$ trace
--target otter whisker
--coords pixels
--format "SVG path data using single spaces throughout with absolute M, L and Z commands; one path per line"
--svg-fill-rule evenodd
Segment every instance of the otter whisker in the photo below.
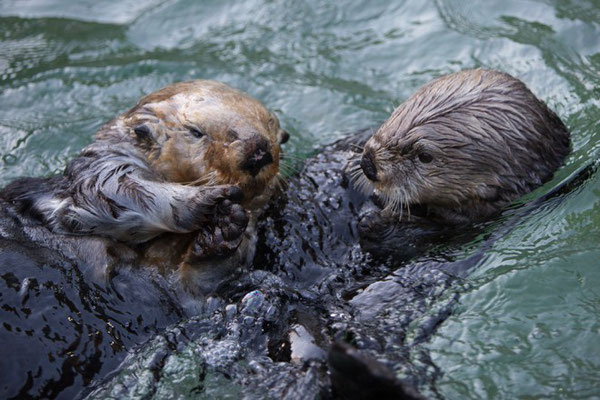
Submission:
M 281 155 L 280 156 L 280 161 L 282 160 L 286 160 L 290 159 L 300 161 L 305 161 L 306 159 L 306 157 L 300 157 L 292 155 L 286 153 Z
M 285 176 L 280 173 L 278 173 L 274 178 L 277 180 L 282 182 L 286 184 L 286 186 L 289 182 L 289 181 Z
M 357 151 L 362 153 L 364 150 L 364 146 L 362 146 L 352 143 L 349 144 L 349 145 L 353 150 L 357 150 Z
M 279 190 L 284 192 L 289 185 L 289 183 L 282 174 L 277 174 L 274 178 L 274 183 Z
M 280 168 L 284 169 L 287 171 L 295 173 L 299 173 L 300 171 L 300 169 L 293 165 L 280 160 Z
M 357 176 L 362 174 L 364 175 L 362 170 L 359 165 L 353 165 L 347 164 L 344 170 L 347 174 L 353 176 Z
M 191 186 L 196 186 L 205 185 L 209 183 L 214 178 L 210 175 L 215 173 L 211 172 L 193 181 L 181 182 L 182 185 Z
M 369 182 L 366 179 L 362 178 L 355 183 L 355 187 L 359 192 L 364 194 L 367 195 L 371 193 L 372 193 L 373 189 Z
M 280 166 L 280 171 L 287 176 L 290 176 L 297 175 L 299 172 L 295 170 L 291 169 L 290 169 L 286 166 Z
M 404 209 L 404 200 L 403 196 L 398 198 L 400 198 L 399 204 L 400 210 L 400 215 L 399 219 L 402 220 Z
M 180 182 L 180 184 L 188 186 L 215 186 L 216 182 L 216 173 L 217 172 L 213 171 L 195 180 L 191 181 L 184 182 Z
M 366 195 L 370 194 L 373 190 L 373 186 L 371 182 L 367 179 L 359 166 L 351 166 L 346 169 L 349 176 L 351 182 L 356 189 L 360 192 Z
M 280 170 L 286 173 L 286 175 L 295 175 L 299 173 L 300 171 L 297 169 L 288 165 L 284 165 L 280 164 Z

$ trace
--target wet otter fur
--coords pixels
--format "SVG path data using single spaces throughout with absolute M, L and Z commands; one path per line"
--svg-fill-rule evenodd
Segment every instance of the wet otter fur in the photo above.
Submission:
M 216 266 L 223 273 L 253 257 L 255 220 L 278 184 L 280 142 L 287 140 L 287 134 L 279 126 L 278 118 L 259 101 L 222 83 L 198 80 L 173 84 L 142 98 L 135 107 L 106 124 L 96 133 L 94 142 L 68 163 L 62 175 L 49 178 L 28 178 L 15 181 L 0 192 L 0 197 L 14 208 L 16 216 L 40 222 L 42 226 L 29 235 L 33 241 L 59 243 L 68 241 L 70 251 L 85 260 L 96 259 L 95 268 L 106 269 L 126 259 L 156 266 L 163 270 L 178 268 L 181 276 L 190 286 L 206 284 L 201 277 L 204 265 Z M 31 225 L 29 220 L 22 225 Z
M 459 225 L 484 220 L 497 213 L 518 197 L 531 191 L 549 180 L 568 154 L 570 145 L 569 132 L 561 120 L 519 80 L 505 73 L 491 70 L 475 69 L 443 76 L 425 85 L 394 111 L 390 117 L 365 144 L 362 155 L 351 164 L 349 171 L 358 186 L 367 191 L 373 191 L 382 200 L 385 214 L 403 218 L 415 213 L 445 225 Z

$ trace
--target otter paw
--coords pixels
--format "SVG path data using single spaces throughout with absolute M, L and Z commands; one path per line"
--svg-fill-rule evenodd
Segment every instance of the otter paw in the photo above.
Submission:
M 223 200 L 217 208 L 217 213 L 213 222 L 200 230 L 192 247 L 190 257 L 190 261 L 197 261 L 205 259 L 226 257 L 232 254 L 239 246 L 243 238 L 244 233 L 249 220 L 244 209 L 238 204 L 233 203 L 229 200 Z
M 200 188 L 199 192 L 193 197 L 189 206 L 191 213 L 191 221 L 184 221 L 185 226 L 188 222 L 193 228 L 193 230 L 200 228 L 207 223 L 212 223 L 222 215 L 227 207 L 232 204 L 241 202 L 243 195 L 241 189 L 236 186 L 225 185 L 225 186 L 204 187 Z
M 393 225 L 393 221 L 388 218 L 385 218 L 379 210 L 370 210 L 362 215 L 361 215 L 358 223 L 358 227 L 359 237 L 364 238 L 377 238 L 382 236 L 385 232 L 387 228 Z
M 224 240 L 229 241 L 234 241 L 241 237 L 247 226 L 249 219 L 245 211 L 241 205 L 233 203 L 229 200 L 225 200 L 218 206 L 217 223 L 217 227 L 221 230 Z

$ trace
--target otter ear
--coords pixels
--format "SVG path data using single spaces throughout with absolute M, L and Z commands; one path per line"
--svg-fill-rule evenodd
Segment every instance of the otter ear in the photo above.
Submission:
M 274 113 L 270 113 L 270 118 L 269 116 L 268 124 L 270 129 L 277 129 L 277 135 L 279 143 L 279 144 L 283 144 L 287 142 L 288 141 L 290 136 L 288 132 L 284 131 L 279 125 L 279 120 L 275 114 Z
M 279 129 L 278 136 L 279 140 L 279 144 L 283 144 L 285 143 L 289 140 L 290 136 L 288 132 L 281 129 Z

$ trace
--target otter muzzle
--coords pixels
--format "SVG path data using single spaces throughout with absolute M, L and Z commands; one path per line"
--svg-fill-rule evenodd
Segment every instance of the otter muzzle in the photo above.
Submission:
M 260 172 L 262 168 L 274 162 L 271 152 L 269 150 L 269 142 L 265 139 L 261 137 L 256 137 L 249 140 L 249 145 L 250 151 L 241 166 L 242 169 L 248 171 L 254 178 Z
M 373 159 L 373 155 L 370 151 L 366 151 L 363 155 L 361 159 L 360 165 L 365 175 L 369 180 L 373 181 L 377 181 L 377 169 Z

